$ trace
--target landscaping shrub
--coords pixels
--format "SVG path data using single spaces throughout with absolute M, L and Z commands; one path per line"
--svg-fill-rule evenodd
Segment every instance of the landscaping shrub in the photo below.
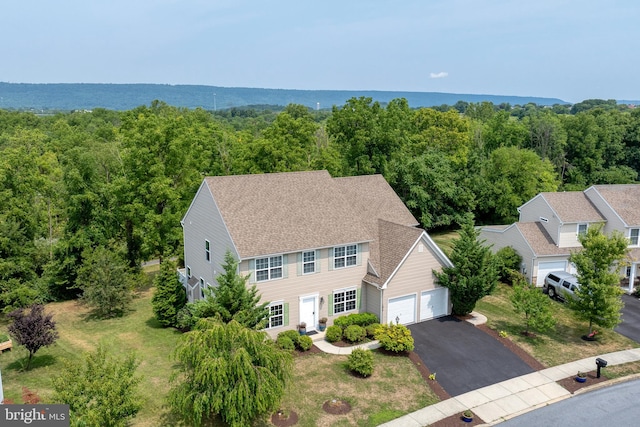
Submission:
M 329 342 L 336 342 L 342 339 L 343 332 L 342 327 L 335 325 L 331 325 L 333 326 L 329 326 L 326 330 L 325 339 Z
M 294 343 L 291 339 L 291 338 L 285 335 L 279 334 L 277 338 L 276 339 L 276 345 L 283 350 L 294 351 L 296 347 Z
M 299 349 L 303 351 L 307 351 L 312 347 L 313 343 L 313 341 L 311 337 L 305 335 L 303 336 L 299 336 L 298 345 Z
M 301 336 L 297 330 L 286 330 L 288 331 L 279 332 L 278 337 L 282 336 L 286 336 L 287 337 L 293 342 L 294 346 L 298 346 Z
M 348 357 L 347 365 L 350 370 L 359 374 L 365 377 L 369 376 L 373 373 L 374 363 L 373 353 L 369 350 L 361 349 L 354 349 L 352 353 Z
M 340 326 L 344 329 L 351 325 L 357 325 L 362 327 L 366 327 L 370 324 L 376 323 L 379 321 L 377 315 L 370 313 L 353 313 L 348 315 L 338 317 L 334 321 L 334 325 Z
M 179 310 L 176 315 L 176 328 L 184 332 L 191 330 L 194 326 L 197 319 L 192 313 L 193 307 L 193 303 L 189 303 Z
M 512 284 L 512 274 L 515 272 L 519 272 L 522 258 L 514 248 L 508 246 L 502 248 L 496 252 L 497 265 L 500 281 L 507 284 Z
M 354 324 L 347 327 L 344 332 L 344 338 L 351 343 L 355 343 L 363 341 L 366 337 L 366 330 L 362 327 Z
M 366 329 L 366 334 L 368 338 L 374 338 L 375 336 L 375 332 L 378 327 L 380 327 L 380 323 L 373 323 L 371 324 L 366 326 L 365 331 Z
M 388 351 L 397 352 L 395 353 L 412 351 L 414 348 L 414 342 L 410 330 L 403 325 L 399 324 L 390 324 L 388 325 L 381 325 L 376 329 L 375 337 L 380 343 L 383 348 Z

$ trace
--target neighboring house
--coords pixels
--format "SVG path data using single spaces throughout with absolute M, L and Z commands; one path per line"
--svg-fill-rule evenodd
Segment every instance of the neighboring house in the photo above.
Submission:
M 376 314 L 384 324 L 390 321 L 408 324 L 450 314 L 448 290 L 435 284 L 433 271 L 452 264 L 427 234 L 381 175 L 333 178 L 325 171 L 284 173 L 207 177 L 202 183 L 183 219 L 185 269 L 181 273 L 190 302 L 201 298 L 203 287 L 215 286 L 226 250 L 239 260 L 240 275 L 249 275 L 249 282 L 256 285 L 264 301 L 269 301 L 271 313 L 267 330 L 272 336 L 303 321 L 307 324 L 307 330 L 315 330 L 321 317 L 332 318 L 339 315 L 365 311 Z
M 548 193 L 540 193 L 518 209 L 520 214 L 519 221 L 509 226 L 481 228 L 480 238 L 493 245 L 494 252 L 506 246 L 511 246 L 524 258 L 520 269 L 530 282 L 541 287 L 547 272 L 560 270 L 575 273 L 575 269 L 568 261 L 571 252 L 582 250 L 578 237 L 594 224 L 604 224 L 603 230 L 607 235 L 616 230 L 630 239 L 629 254 L 630 265 L 620 272 L 621 277 L 630 278 L 628 291 L 631 292 L 639 272 L 640 254 L 639 236 L 640 228 L 640 185 L 599 185 L 593 186 L 584 191 Z

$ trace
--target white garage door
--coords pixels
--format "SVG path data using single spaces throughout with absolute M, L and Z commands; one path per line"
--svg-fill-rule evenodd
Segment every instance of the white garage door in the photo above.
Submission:
M 408 295 L 401 297 L 393 298 L 388 300 L 388 309 L 387 322 L 399 323 L 404 325 L 416 322 L 416 295 Z
M 557 261 L 555 262 L 540 262 L 538 265 L 538 269 L 537 280 L 536 282 L 537 286 L 543 286 L 545 277 L 549 272 L 556 271 L 566 271 L 566 267 L 567 265 L 566 261 Z
M 448 313 L 448 288 L 439 288 L 432 290 L 422 292 L 421 296 L 420 313 L 420 320 L 423 321 L 447 315 Z

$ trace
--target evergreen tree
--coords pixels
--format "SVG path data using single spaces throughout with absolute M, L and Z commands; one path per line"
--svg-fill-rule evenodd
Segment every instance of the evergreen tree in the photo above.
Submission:
M 604 328 L 613 328 L 621 322 L 620 314 L 623 304 L 621 297 L 622 291 L 619 286 L 619 277 L 616 270 L 619 268 L 627 253 L 628 240 L 618 231 L 609 236 L 602 234 L 602 227 L 592 226 L 579 239 L 583 247 L 583 251 L 571 253 L 570 260 L 576 267 L 578 280 L 581 286 L 575 291 L 575 298 L 568 300 L 569 307 L 575 311 L 578 317 L 589 322 L 589 332 L 590 334 L 594 323 Z
M 261 329 L 265 327 L 269 316 L 268 302 L 260 303 L 261 298 L 255 285 L 247 286 L 248 276 L 241 276 L 238 272 L 238 262 L 228 250 L 225 255 L 225 261 L 223 265 L 224 272 L 217 277 L 218 286 L 205 289 L 206 298 L 196 303 L 196 316 L 201 318 L 219 316 L 220 320 L 226 323 L 235 320 L 245 327 L 256 329 Z
M 186 292 L 177 275 L 175 263 L 169 260 L 165 260 L 160 267 L 160 273 L 156 276 L 154 280 L 156 288 L 152 300 L 152 305 L 154 313 L 160 324 L 164 326 L 176 326 L 177 320 L 176 316 L 179 310 L 185 306 L 186 302 Z
M 462 225 L 459 238 L 454 241 L 453 248 L 450 259 L 454 267 L 444 267 L 441 272 L 434 271 L 438 284 L 449 288 L 451 301 L 453 305 L 452 312 L 456 315 L 465 315 L 470 313 L 481 298 L 492 293 L 498 281 L 497 263 L 495 257 L 491 252 L 489 248 L 483 245 L 484 241 L 478 239 L 479 231 L 475 229 L 473 222 L 469 221 Z

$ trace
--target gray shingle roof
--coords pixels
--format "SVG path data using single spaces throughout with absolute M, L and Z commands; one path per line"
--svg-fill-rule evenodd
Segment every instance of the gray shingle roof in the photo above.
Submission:
M 594 187 L 602 196 L 606 201 L 617 213 L 628 226 L 636 226 L 640 225 L 640 185 L 636 184 L 623 185 L 619 184 L 617 185 L 596 185 Z
M 416 220 L 381 175 L 375 175 L 333 179 L 327 171 L 303 172 L 207 177 L 205 181 L 215 200 L 241 258 L 250 258 L 255 256 L 291 252 L 307 249 L 327 247 L 342 244 L 372 241 L 377 240 L 377 220 L 381 218 L 408 225 L 417 225 Z
M 573 251 L 583 249 L 580 247 L 561 247 L 556 246 L 551 237 L 539 222 L 516 222 L 516 226 L 537 256 L 564 255 L 568 255 Z
M 557 214 L 559 218 L 563 223 L 594 222 L 606 221 L 603 216 L 582 191 L 574 191 L 570 192 L 545 192 L 540 194 Z

